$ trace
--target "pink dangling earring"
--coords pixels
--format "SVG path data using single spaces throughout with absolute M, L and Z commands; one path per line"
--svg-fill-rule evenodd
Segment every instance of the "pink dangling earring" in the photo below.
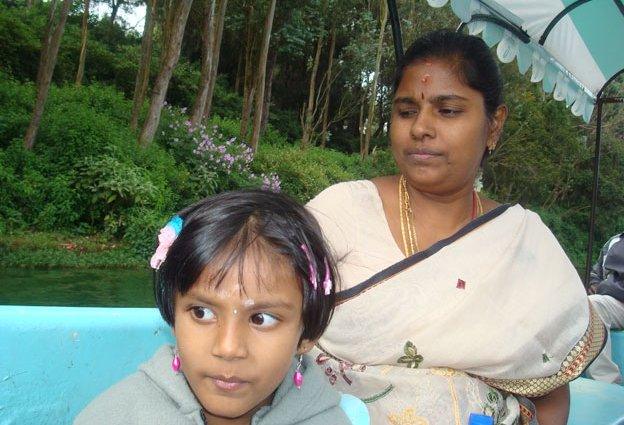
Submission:
M 177 374 L 179 372 L 181 364 L 179 355 L 178 354 L 177 346 L 174 350 L 174 356 L 171 365 L 172 370 Z
M 301 389 L 301 388 L 303 384 L 303 375 L 301 372 L 301 368 L 303 357 L 304 356 L 300 355 L 299 358 L 295 373 L 294 372 L 293 380 L 294 384 L 297 389 Z

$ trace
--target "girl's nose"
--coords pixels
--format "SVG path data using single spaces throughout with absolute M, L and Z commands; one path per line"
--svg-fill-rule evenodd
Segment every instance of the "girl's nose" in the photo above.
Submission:
M 217 324 L 216 333 L 212 350 L 213 355 L 227 360 L 231 360 L 245 358 L 247 355 L 247 333 L 244 327 L 235 320 L 227 320 Z
M 427 137 L 431 138 L 435 136 L 434 120 L 431 111 L 427 108 L 421 108 L 421 110 L 415 115 L 411 124 L 410 130 L 410 134 L 413 140 L 421 140 Z

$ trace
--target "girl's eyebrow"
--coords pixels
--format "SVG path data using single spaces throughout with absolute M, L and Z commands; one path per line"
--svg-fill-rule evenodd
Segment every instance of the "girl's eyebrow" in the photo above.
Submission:
M 274 308 L 280 308 L 289 309 L 289 310 L 294 308 L 293 304 L 285 301 L 279 300 L 274 301 L 265 301 L 257 302 L 250 306 L 246 306 L 246 310 L 258 310 Z
M 275 308 L 281 308 L 290 310 L 294 308 L 293 304 L 287 301 L 283 300 L 269 300 L 261 301 L 263 300 L 247 305 L 243 302 L 245 310 L 251 311 L 252 310 L 257 310 Z M 200 293 L 190 290 L 187 294 L 191 299 L 207 304 L 217 307 L 220 305 L 218 297 L 208 297 Z

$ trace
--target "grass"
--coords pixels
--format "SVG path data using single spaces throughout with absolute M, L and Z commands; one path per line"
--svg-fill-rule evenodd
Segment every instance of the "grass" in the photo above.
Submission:
M 131 250 L 120 241 L 108 239 L 100 235 L 78 236 L 61 233 L 37 232 L 20 231 L 15 233 L 5 234 L 0 234 L 0 267 L 27 268 L 85 268 L 89 267 L 106 268 L 136 268 L 145 267 L 146 260 Z

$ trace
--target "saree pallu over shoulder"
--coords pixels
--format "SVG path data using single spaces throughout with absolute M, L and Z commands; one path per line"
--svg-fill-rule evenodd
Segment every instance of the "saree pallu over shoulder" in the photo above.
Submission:
M 396 368 L 404 376 L 410 369 L 461 371 L 505 392 L 531 397 L 543 395 L 577 377 L 599 352 L 605 340 L 605 329 L 597 315 L 591 309 L 578 274 L 553 235 L 536 214 L 521 207 L 504 205 L 485 214 L 449 238 L 376 274 L 365 281 L 342 292 L 329 329 L 320 340 L 320 347 L 354 371 L 349 374 L 349 388 L 358 388 L 360 394 L 366 394 L 367 371 L 377 369 L 375 393 L 395 384 L 383 381 L 383 376 L 393 376 Z

